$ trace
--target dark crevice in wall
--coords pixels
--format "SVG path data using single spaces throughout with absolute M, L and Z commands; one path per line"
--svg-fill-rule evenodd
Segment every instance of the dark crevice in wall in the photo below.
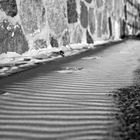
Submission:
M 124 6 L 124 10 L 125 20 L 127 20 L 127 8 L 125 4 Z
M 91 3 L 93 1 L 91 0 L 84 0 L 88 3 Z
M 42 12 L 42 16 L 43 18 L 46 12 L 45 8 L 43 7 Z
M 54 36 L 50 35 L 50 43 L 52 47 L 54 47 L 58 48 L 59 46 L 58 42 L 56 38 Z
M 109 25 L 109 29 L 110 37 L 112 37 L 112 24 L 111 17 L 109 17 L 108 20 Z
M 94 42 L 89 32 L 87 31 L 89 30 L 86 31 L 87 43 L 90 44 L 94 43 Z

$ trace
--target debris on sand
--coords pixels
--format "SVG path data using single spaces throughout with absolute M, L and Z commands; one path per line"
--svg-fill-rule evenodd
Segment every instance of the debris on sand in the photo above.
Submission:
M 117 89 L 119 90 L 112 92 L 114 93 L 113 96 L 116 104 L 120 111 L 116 114 L 116 119 L 118 123 L 115 127 L 116 127 L 115 130 L 114 134 L 117 140 L 140 140 L 140 85 L 136 84 L 125 88 Z M 117 134 L 118 134 L 117 138 L 116 135 Z M 117 130 L 117 133 L 116 132 Z

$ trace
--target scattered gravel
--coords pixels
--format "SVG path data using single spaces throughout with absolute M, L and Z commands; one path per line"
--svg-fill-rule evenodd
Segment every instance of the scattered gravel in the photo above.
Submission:
M 115 103 L 119 109 L 120 110 L 117 114 L 116 112 L 116 119 L 118 123 L 115 125 L 113 135 L 114 135 L 116 140 L 140 140 L 140 83 L 140 78 L 136 78 L 138 80 L 131 86 L 119 89 L 117 91 L 113 91 L 113 94 L 110 94 L 113 96 Z M 140 77 L 140 70 L 135 71 L 136 77 L 139 75 Z

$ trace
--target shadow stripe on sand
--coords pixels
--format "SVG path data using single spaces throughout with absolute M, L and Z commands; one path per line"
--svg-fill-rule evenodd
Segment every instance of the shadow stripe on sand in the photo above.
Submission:
M 130 84 L 132 79 L 130 79 L 132 71 L 136 66 L 135 62 L 138 58 L 137 55 L 128 56 L 133 58 L 132 61 L 127 61 L 128 55 L 123 53 L 123 57 L 117 50 L 127 48 L 130 43 L 128 40 L 127 44 L 123 44 L 112 47 L 111 50 L 99 53 L 103 58 L 95 61 L 83 60 L 79 59 L 63 63 L 64 64 L 56 64 L 56 69 L 52 66 L 54 70 L 47 70 L 49 65 L 45 64 L 38 68 L 28 72 L 22 73 L 13 80 L 13 82 L 5 84 L 1 90 L 4 91 L 0 96 L 0 136 L 1 140 L 28 140 L 32 139 L 37 140 L 41 139 L 48 140 L 107 140 L 112 139 L 108 134 L 112 127 L 114 119 L 114 115 L 117 110 L 114 105 L 112 99 L 107 94 L 111 91 L 119 87 Z M 72 67 L 72 66 L 76 67 L 76 66 L 84 68 L 80 71 L 69 73 L 59 73 L 58 70 L 65 67 Z M 137 48 L 134 53 L 140 52 L 139 41 L 132 43 L 138 47 Z

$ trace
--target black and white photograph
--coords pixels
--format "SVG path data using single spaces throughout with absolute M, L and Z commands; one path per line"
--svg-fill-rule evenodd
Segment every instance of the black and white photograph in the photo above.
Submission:
M 140 140 L 140 0 L 0 0 L 0 140 Z

